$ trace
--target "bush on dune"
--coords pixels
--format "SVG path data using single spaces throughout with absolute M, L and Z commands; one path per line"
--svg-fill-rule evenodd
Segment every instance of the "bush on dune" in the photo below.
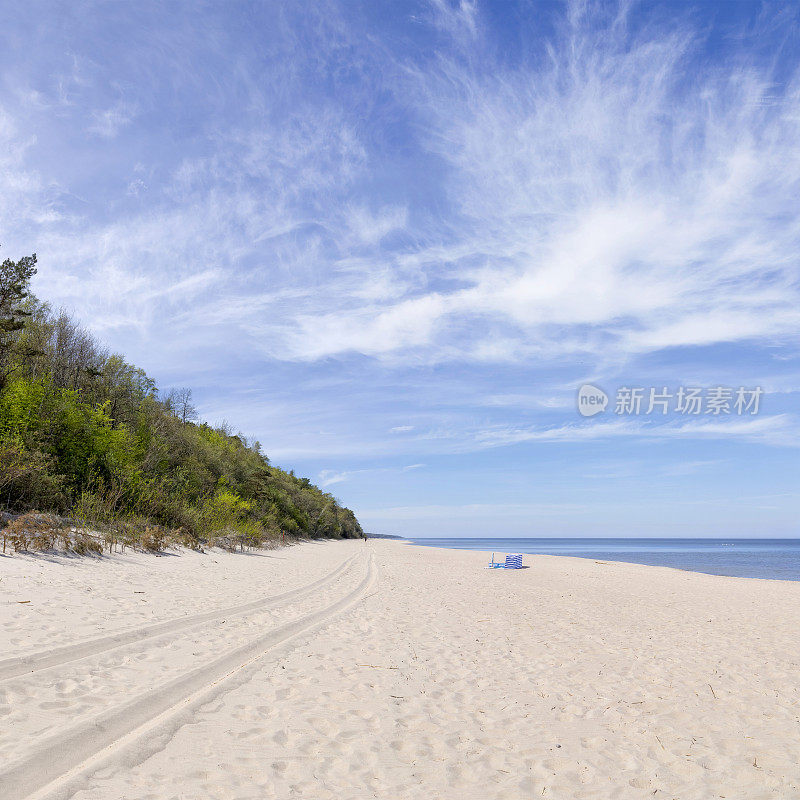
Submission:
M 345 538 L 363 535 L 355 515 L 309 481 L 271 465 L 258 444 L 226 429 L 197 421 L 189 390 L 174 390 L 162 398 L 153 380 L 118 354 L 109 354 L 68 316 L 29 296 L 28 283 L 36 268 L 33 255 L 17 262 L 6 260 L 0 266 L 0 506 L 18 513 L 37 509 L 70 516 L 83 539 L 70 536 L 68 549 L 135 547 L 157 551 L 176 542 L 196 547 L 215 543 L 236 550 L 300 536 Z M 19 528 L 21 550 L 51 542 L 46 533 L 29 534 Z

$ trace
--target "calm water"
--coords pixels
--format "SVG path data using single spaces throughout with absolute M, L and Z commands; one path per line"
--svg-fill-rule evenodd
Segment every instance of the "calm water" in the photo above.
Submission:
M 427 538 L 412 540 L 414 544 L 459 549 L 494 551 L 499 554 L 516 553 L 559 555 L 662 566 L 718 575 L 791 580 L 800 580 L 800 539 L 644 539 L 598 538 L 566 539 L 560 538 Z

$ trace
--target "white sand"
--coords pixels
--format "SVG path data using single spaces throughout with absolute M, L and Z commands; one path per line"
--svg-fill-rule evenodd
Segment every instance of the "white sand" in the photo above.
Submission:
M 0 798 L 76 797 L 80 800 L 200 798 L 303 798 L 349 800 L 364 798 L 512 798 L 655 798 L 747 800 L 800 797 L 800 584 L 716 577 L 642 566 L 553 557 L 525 557 L 532 568 L 520 571 L 483 570 L 486 555 L 373 541 L 312 544 L 255 555 L 185 554 L 161 557 L 131 554 L 98 560 L 18 556 L 0 561 Z

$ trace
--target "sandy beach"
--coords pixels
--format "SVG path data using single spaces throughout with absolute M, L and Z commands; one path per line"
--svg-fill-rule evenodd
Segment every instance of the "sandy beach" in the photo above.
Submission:
M 92 800 L 310 798 L 317 800 L 468 798 L 587 800 L 594 798 L 760 799 L 800 797 L 800 659 L 796 639 L 800 623 L 800 584 L 709 576 L 655 567 L 558 557 L 526 556 L 524 571 L 484 570 L 487 555 L 374 540 L 316 543 L 248 554 L 182 552 L 159 557 L 129 552 L 99 559 L 17 555 L 0 561 L 0 797 Z

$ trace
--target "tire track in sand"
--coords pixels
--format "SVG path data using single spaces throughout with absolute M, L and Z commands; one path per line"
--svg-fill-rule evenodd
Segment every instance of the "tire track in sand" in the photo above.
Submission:
M 296 636 L 322 626 L 332 617 L 360 601 L 376 577 L 372 556 L 367 561 L 367 573 L 358 586 L 339 600 L 319 610 L 281 626 L 242 646 L 234 649 L 207 664 L 42 741 L 26 756 L 0 770 L 0 795 L 5 800 L 21 800 L 47 787 L 49 796 L 55 791 L 59 797 L 71 796 L 75 787 L 47 786 L 61 778 L 71 782 L 104 766 L 118 764 L 124 760 L 124 752 L 144 737 L 171 738 L 175 731 L 188 721 L 192 711 L 225 691 L 224 683 L 246 670 L 273 648 Z
M 266 609 L 304 596 L 336 580 L 349 566 L 357 556 L 351 556 L 336 569 L 319 580 L 290 591 L 232 607 L 166 621 L 120 633 L 2 660 L 0 660 L 0 681 L 39 671 L 108 651 L 126 645 L 171 633 L 182 632 L 203 623 L 225 617 L 238 616 Z

